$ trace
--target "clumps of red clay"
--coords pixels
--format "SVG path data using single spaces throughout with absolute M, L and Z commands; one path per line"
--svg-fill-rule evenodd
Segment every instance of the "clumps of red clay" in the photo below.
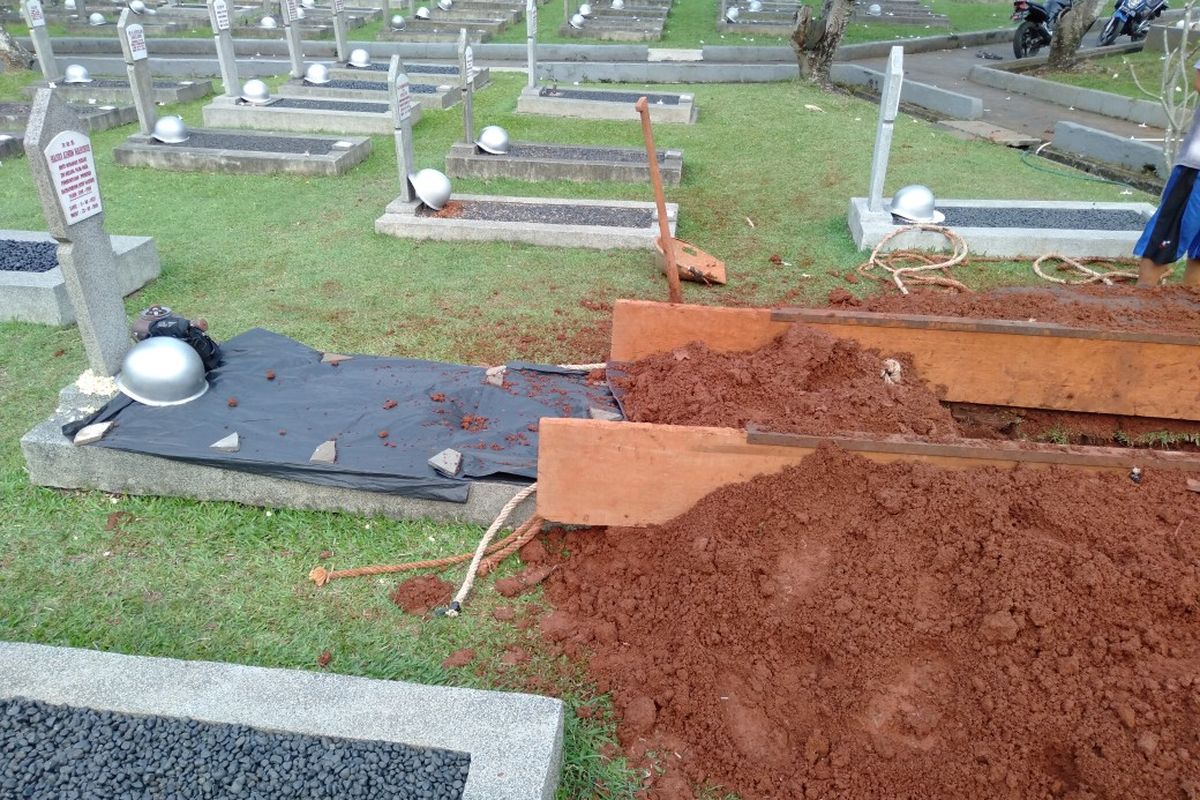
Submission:
M 396 407 L 399 404 L 393 399 L 386 399 L 382 406 L 383 410 L 390 410 Z
M 430 395 L 430 399 L 431 401 L 440 403 L 445 401 L 445 394 L 441 392 L 435 392 Z
M 424 215 L 439 218 L 456 218 L 461 216 L 464 212 L 465 208 L 461 202 L 451 200 L 444 204 L 442 208 L 437 210 L 427 207 Z
M 227 407 L 234 408 L 238 406 L 238 400 L 234 397 L 230 396 L 227 400 Z
M 416 615 L 424 615 L 435 607 L 448 604 L 454 595 L 455 587 L 434 575 L 422 575 L 407 579 L 396 586 L 389 596 L 394 603 L 408 613 Z
M 557 569 L 557 565 L 541 565 L 539 566 L 531 566 L 510 577 L 497 580 L 495 584 L 496 591 L 503 597 L 510 598 L 518 596 L 532 589 L 543 581 Z
M 622 406 L 630 421 L 682 425 L 701 425 L 740 428 L 752 423 L 769 430 L 817 435 L 857 432 L 880 434 L 910 434 L 943 439 L 958 436 L 958 427 L 935 393 L 920 380 L 907 355 L 865 349 L 853 340 L 834 337 L 818 329 L 796 325 L 757 351 L 718 353 L 697 342 L 629 364 L 611 383 L 623 393 Z M 886 358 L 901 363 L 900 382 L 888 383 L 882 375 Z
M 710 781 L 744 798 L 1197 798 L 1200 784 L 1200 496 L 1187 492 L 1183 474 L 1149 470 L 1139 485 L 1122 475 L 1064 470 L 947 470 L 917 463 L 876 464 L 826 445 L 795 467 L 715 492 L 663 527 L 551 533 L 573 554 L 545 584 L 554 612 L 542 621 L 542 632 L 572 657 L 587 657 L 587 674 L 615 700 L 620 745 L 637 762 L 651 752 L 664 770 L 642 795 L 660 800 L 691 798 L 693 788 Z
M 465 431 L 478 432 L 486 430 L 488 426 L 488 418 L 476 415 L 467 414 L 463 416 L 460 422 L 460 428 Z
M 268 381 L 273 381 L 276 377 L 276 373 L 272 370 L 266 370 L 265 376 Z
M 454 652 L 442 662 L 442 667 L 446 669 L 459 668 L 465 666 L 475 659 L 476 654 L 474 650 L 470 648 L 462 648 Z

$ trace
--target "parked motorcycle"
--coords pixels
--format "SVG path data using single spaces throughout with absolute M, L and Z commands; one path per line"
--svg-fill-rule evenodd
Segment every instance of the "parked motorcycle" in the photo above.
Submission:
M 1132 41 L 1140 41 L 1148 35 L 1152 21 L 1160 16 L 1168 7 L 1167 0 L 1116 0 L 1113 13 L 1099 36 L 1098 45 L 1103 46 L 1111 45 L 1120 35 L 1128 35 Z
M 1014 0 L 1012 20 L 1022 20 L 1016 31 L 1013 42 L 1013 50 L 1015 58 L 1023 58 L 1036 55 L 1042 48 L 1050 45 L 1054 32 L 1054 28 L 1062 14 L 1071 8 L 1071 0 L 1050 0 L 1044 5 L 1033 0 Z

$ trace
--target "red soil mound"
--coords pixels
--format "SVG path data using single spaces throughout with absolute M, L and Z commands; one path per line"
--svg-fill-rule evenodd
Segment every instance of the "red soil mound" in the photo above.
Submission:
M 410 614 L 421 615 L 428 613 L 434 607 L 447 604 L 453 596 L 455 587 L 434 575 L 421 575 L 406 580 L 397 585 L 389 596 L 394 603 Z

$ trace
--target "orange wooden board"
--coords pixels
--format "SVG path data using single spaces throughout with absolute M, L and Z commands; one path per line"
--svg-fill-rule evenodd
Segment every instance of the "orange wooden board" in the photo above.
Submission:
M 633 360 L 699 340 L 719 352 L 761 347 L 792 324 L 815 325 L 835 336 L 851 338 L 886 355 L 901 352 L 910 354 L 925 381 L 945 387 L 946 401 L 1193 420 L 1200 419 L 1200 338 L 1092 331 L 1045 324 L 999 321 L 984 321 L 810 309 L 783 310 L 719 308 L 621 300 L 614 306 L 611 360 Z
M 760 433 L 754 437 L 778 443 L 750 443 L 747 432 L 734 429 L 678 426 L 544 417 L 539 424 L 537 513 L 550 521 L 569 524 L 641 526 L 665 522 L 689 509 L 699 500 L 719 487 L 778 471 L 803 459 L 823 442 L 832 442 L 876 461 L 914 460 L 954 468 L 1025 465 L 1039 467 L 1061 464 L 1091 470 L 1101 469 L 1127 472 L 1136 465 L 1144 469 L 1167 468 L 1200 472 L 1200 454 L 1123 449 L 985 442 L 954 444 L 839 438 L 835 439 Z

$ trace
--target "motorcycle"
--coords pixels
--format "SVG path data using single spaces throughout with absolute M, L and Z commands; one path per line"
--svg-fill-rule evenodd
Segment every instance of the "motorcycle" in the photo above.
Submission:
M 1098 42 L 1099 46 L 1111 45 L 1120 35 L 1128 35 L 1132 41 L 1140 41 L 1148 35 L 1152 20 L 1158 18 L 1168 7 L 1167 0 L 1115 0 L 1114 12 L 1101 32 Z
M 1071 8 L 1071 0 L 1050 0 L 1044 5 L 1033 0 L 1014 0 L 1012 21 L 1021 20 L 1014 37 L 1013 48 L 1014 56 L 1018 59 L 1036 55 L 1042 47 L 1050 46 L 1054 31 L 1054 27 L 1063 13 Z

